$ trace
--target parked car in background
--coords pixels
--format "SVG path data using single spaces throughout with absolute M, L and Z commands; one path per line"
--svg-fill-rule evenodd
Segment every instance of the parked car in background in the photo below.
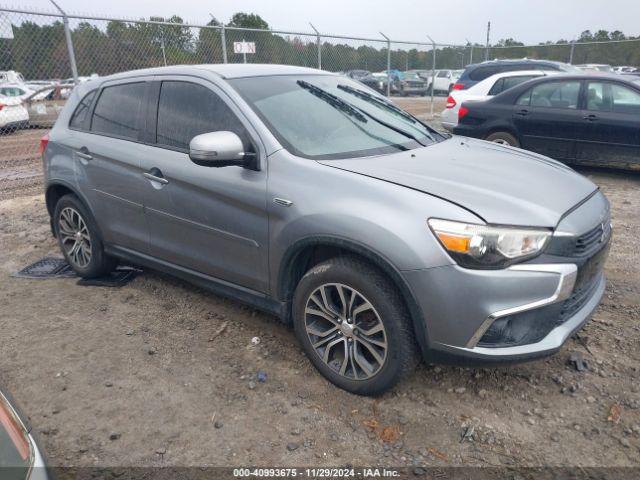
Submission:
M 628 66 L 614 66 L 612 68 L 615 73 L 619 73 L 620 74 L 625 73 L 629 73 L 638 72 L 638 70 L 636 67 Z
M 385 96 L 387 93 L 387 84 L 389 81 L 389 77 L 386 73 L 380 72 L 370 74 L 372 79 L 366 78 L 366 85 L 372 88 Z M 391 89 L 391 94 L 398 90 L 394 87 L 394 82 L 392 82 Z
M 314 69 L 280 65 L 226 64 L 165 67 L 122 73 L 77 86 L 51 132 L 42 141 L 46 207 L 60 248 L 69 264 L 82 278 L 106 275 L 120 259 L 158 269 L 278 315 L 292 325 L 306 355 L 321 374 L 341 388 L 360 395 L 379 395 L 413 372 L 418 360 L 487 363 L 526 360 L 552 354 L 588 321 L 605 290 L 604 266 L 611 234 L 608 201 L 593 182 L 552 160 L 487 142 L 444 136 L 354 80 Z
M 46 87 L 50 87 L 61 83 L 56 80 L 28 80 L 23 84 L 29 89 L 35 91 L 42 88 Z
M 509 71 L 530 70 L 557 71 L 571 73 L 581 73 L 581 71 L 572 65 L 559 62 L 545 60 L 523 59 L 515 59 L 513 60 L 493 60 L 467 66 L 453 88 L 455 90 L 462 90 L 467 89 L 479 82 L 495 74 Z
M 640 165 L 640 79 L 628 79 L 621 75 L 609 74 L 594 74 L 572 75 L 568 74 L 556 77 L 547 77 L 531 80 L 510 89 L 503 93 L 483 102 L 464 102 L 459 111 L 459 123 L 453 130 L 455 134 L 479 138 L 525 149 L 568 163 L 608 164 L 637 169 Z
M 455 90 L 451 91 L 446 103 L 446 107 L 441 114 L 441 123 L 444 128 L 450 131 L 458 124 L 458 112 L 462 103 L 468 101 L 482 101 L 499 94 L 519 84 L 537 77 L 544 76 L 550 73 L 554 74 L 558 72 L 549 72 L 538 70 L 530 71 L 516 71 L 500 73 L 492 76 L 476 84 L 470 88 L 465 90 Z
M 415 73 L 430 84 L 431 80 L 433 72 L 432 70 L 424 69 L 414 69 L 410 70 L 406 70 L 408 71 L 406 72 Z
M 26 416 L 22 414 L 16 404 L 6 390 L 0 389 L 0 478 L 8 480 L 45 480 L 49 478 L 43 454 L 31 430 L 31 426 Z
M 416 73 L 408 71 L 401 73 L 399 84 L 399 94 L 403 96 L 414 95 L 425 96 L 428 91 L 428 85 L 426 81 Z
M 23 102 L 28 111 L 29 117 L 29 125 L 39 127 L 52 127 L 70 95 L 75 85 L 55 85 L 57 86 L 41 88 L 26 98 Z
M 13 70 L 6 71 L 0 71 L 0 84 L 5 83 L 20 84 L 24 84 L 25 82 L 24 78 L 21 73 Z
M 358 81 L 361 79 L 371 75 L 371 74 L 372 73 L 367 70 L 349 70 L 344 72 L 344 75 L 348 76 L 348 77 Z
M 606 64 L 580 64 L 574 66 L 583 71 L 589 71 L 607 73 L 614 73 L 613 69 L 610 65 Z
M 29 122 L 29 114 L 19 97 L 7 97 L 0 95 L 0 132 L 5 133 L 28 127 Z
M 10 84 L 0 84 L 0 95 L 7 97 L 20 99 L 21 101 L 25 99 L 33 93 L 33 90 L 29 89 L 23 84 L 8 83 Z
M 436 70 L 435 77 L 433 80 L 433 86 L 431 83 L 431 78 L 429 81 L 428 87 L 430 93 L 432 86 L 435 94 L 442 93 L 449 93 L 457 81 L 460 75 L 461 71 L 459 70 L 452 70 L 447 69 L 443 70 Z

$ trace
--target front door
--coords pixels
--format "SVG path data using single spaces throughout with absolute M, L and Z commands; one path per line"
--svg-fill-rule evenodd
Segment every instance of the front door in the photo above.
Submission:
M 166 77 L 154 83 L 157 100 L 148 116 L 150 125 L 150 143 L 141 159 L 146 181 L 143 192 L 145 212 L 149 234 L 149 254 L 178 266 L 261 292 L 267 291 L 268 219 L 266 209 L 266 164 L 259 171 L 236 166 L 218 168 L 198 165 L 191 161 L 188 154 L 189 141 L 195 136 L 203 133 L 225 130 L 237 133 L 243 141 L 246 151 L 259 152 L 257 135 L 250 133 L 236 106 L 226 101 L 224 93 L 211 83 L 194 79 L 187 81 L 178 78 Z
M 575 153 L 575 139 L 578 133 L 579 129 L 583 127 L 582 112 L 578 109 L 581 81 L 548 81 L 536 85 L 523 94 L 514 105 L 513 117 L 520 139 L 522 148 L 559 160 L 573 161 Z
M 613 82 L 600 80 L 587 82 L 583 114 L 584 128 L 584 134 L 577 140 L 577 156 L 580 163 L 602 164 L 611 163 L 630 164 L 640 164 L 640 92 L 628 86 Z

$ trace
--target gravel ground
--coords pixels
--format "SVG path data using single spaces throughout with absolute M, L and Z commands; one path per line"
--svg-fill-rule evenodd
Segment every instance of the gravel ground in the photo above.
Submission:
M 640 462 L 640 255 L 638 251 L 640 192 L 640 175 L 584 170 L 611 199 L 615 239 L 607 266 L 608 284 L 604 300 L 587 327 L 552 358 L 510 367 L 475 369 L 421 365 L 409 379 L 379 399 L 359 398 L 333 387 L 315 372 L 298 347 L 292 331 L 274 318 L 157 273 L 145 272 L 124 288 L 79 287 L 74 279 L 34 280 L 11 278 L 10 274 L 45 255 L 60 255 L 50 232 L 42 195 L 0 201 L 0 314 L 1 348 L 0 379 L 29 415 L 52 464 L 62 466 L 304 465 L 473 466 L 638 466 Z M 580 373 L 566 363 L 571 351 L 582 353 L 589 369 Z M 257 372 L 266 372 L 266 382 L 257 381 Z M 252 346 L 253 336 L 261 341 Z

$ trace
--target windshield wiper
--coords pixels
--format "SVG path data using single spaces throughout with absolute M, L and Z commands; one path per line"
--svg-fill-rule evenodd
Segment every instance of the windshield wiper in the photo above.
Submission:
M 363 110 L 340 98 L 335 95 L 305 81 L 298 79 L 297 84 L 306 89 L 318 97 L 323 99 L 340 110 L 355 116 L 359 115 L 355 118 L 361 119 L 366 122 L 365 116 L 384 126 L 389 129 L 394 131 L 410 139 L 423 146 L 427 146 L 427 144 L 421 142 L 418 138 L 402 129 L 394 126 L 386 122 L 375 117 L 365 110 Z
M 414 119 L 411 115 L 392 104 L 389 103 L 367 92 L 345 85 L 338 85 L 337 88 L 352 94 L 365 100 L 380 106 L 393 112 L 412 122 L 412 123 L 416 123 L 416 119 Z
M 417 123 L 426 127 L 429 128 L 416 118 L 396 106 L 369 93 L 346 85 L 338 85 L 337 88 L 346 92 L 354 95 L 364 100 L 384 108 L 414 123 Z M 436 141 L 430 132 L 426 134 L 432 141 Z
M 326 101 L 334 107 L 356 118 L 360 121 L 366 123 L 367 119 L 361 112 L 361 111 L 349 103 L 330 93 L 322 89 L 303 80 L 298 80 L 297 84 L 301 87 L 307 90 L 314 95 Z

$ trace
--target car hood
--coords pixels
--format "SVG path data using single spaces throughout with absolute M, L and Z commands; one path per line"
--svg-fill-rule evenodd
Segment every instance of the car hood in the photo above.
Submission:
M 322 164 L 404 186 L 445 199 L 473 212 L 487 223 L 524 226 L 555 227 L 566 212 L 597 190 L 597 186 L 561 163 L 533 153 L 484 141 L 461 137 L 454 137 L 427 147 L 383 156 L 336 160 L 322 160 Z

